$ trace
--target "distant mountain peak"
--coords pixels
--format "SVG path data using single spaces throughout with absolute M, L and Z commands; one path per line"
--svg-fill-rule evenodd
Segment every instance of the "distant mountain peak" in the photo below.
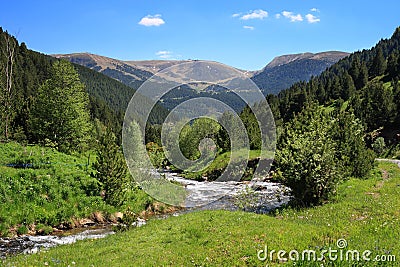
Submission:
M 279 56 L 275 58 L 265 67 L 260 71 L 256 72 L 251 79 L 257 84 L 264 94 L 274 94 L 278 93 L 282 90 L 288 88 L 295 83 L 301 81 L 308 81 L 312 76 L 316 76 L 323 72 L 327 68 L 339 61 L 341 59 L 349 55 L 348 53 L 336 51 L 327 51 L 329 52 L 313 53 L 302 53 Z
M 284 55 L 276 57 L 266 66 L 263 70 L 291 63 L 292 62 L 298 60 L 308 59 L 321 60 L 325 60 L 329 62 L 335 63 L 342 58 L 347 56 L 350 54 L 349 53 L 338 51 L 326 51 L 328 52 L 312 53 L 308 52 L 295 54 Z

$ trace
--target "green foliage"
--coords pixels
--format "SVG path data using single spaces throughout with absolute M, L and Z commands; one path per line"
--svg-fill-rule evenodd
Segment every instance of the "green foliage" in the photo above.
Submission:
M 216 144 L 218 139 L 217 136 L 220 129 L 220 126 L 217 121 L 209 118 L 199 118 L 195 119 L 191 125 L 188 124 L 184 126 L 180 134 L 179 139 L 179 146 L 184 156 L 189 159 L 194 160 L 198 159 L 202 153 L 208 153 L 210 149 L 208 146 L 201 147 L 200 144 L 201 140 L 208 138 L 212 139 Z M 199 150 L 202 149 L 202 151 Z
M 53 232 L 53 227 L 51 226 L 40 223 L 36 226 L 36 231 L 38 234 L 47 235 L 48 235 Z
M 17 92 L 14 83 L 14 76 L 16 56 L 17 41 L 12 37 L 6 34 L 1 36 L 5 38 L 0 41 L 0 119 L 0 128 L 2 131 L 3 136 L 5 140 L 9 140 L 11 136 L 11 127 L 14 122 L 15 117 L 17 113 Z
M 30 125 L 32 133 L 39 142 L 44 143 L 47 139 L 54 144 L 60 151 L 77 150 L 82 150 L 87 149 L 90 136 L 89 133 L 91 129 L 90 118 L 88 110 L 88 106 L 89 100 L 83 84 L 80 82 L 79 77 L 72 65 L 66 61 L 56 61 L 53 65 L 52 77 L 43 84 L 39 89 L 34 103 L 32 109 L 30 120 Z
M 368 126 L 368 130 L 371 131 L 377 129 L 381 126 L 388 126 L 395 121 L 396 114 L 396 105 L 394 101 L 394 96 L 391 88 L 385 87 L 382 82 L 370 82 L 364 89 L 362 95 L 361 107 L 360 112 L 362 114 L 358 114 Z
M 374 56 L 370 70 L 370 76 L 374 77 L 382 75 L 386 71 L 387 63 L 385 57 L 384 58 L 382 47 L 378 46 L 376 50 L 375 56 Z
M 167 162 L 163 149 L 158 144 L 153 142 L 150 142 L 146 144 L 146 149 L 150 158 L 150 160 L 152 164 L 155 168 L 162 168 L 166 166 Z
M 379 157 L 380 154 L 381 156 L 384 151 L 386 147 L 386 145 L 383 137 L 379 137 L 377 138 L 376 138 L 372 145 L 372 147 L 374 151 Z
M 28 226 L 22 225 L 18 227 L 17 232 L 18 235 L 24 235 L 28 233 L 29 229 L 26 227 Z
M 251 151 L 252 150 L 257 150 L 261 149 L 261 133 L 260 129 L 259 124 L 255 116 L 249 107 L 247 107 L 241 112 L 240 117 L 242 120 L 246 128 L 249 139 L 249 143 Z
M 114 135 L 110 129 L 106 128 L 105 130 L 100 130 L 96 152 L 97 156 L 97 160 L 93 165 L 95 172 L 93 176 L 101 183 L 105 202 L 114 206 L 121 206 L 126 200 L 126 193 L 128 181 L 127 178 L 127 170 L 125 160 L 120 149 L 116 144 Z
M 27 120 L 29 112 L 29 107 L 32 100 L 33 93 L 45 79 L 49 78 L 50 69 L 52 58 L 39 53 L 29 51 L 24 43 L 19 44 L 17 40 L 0 27 L 0 119 L 1 140 L 18 138 L 23 140 L 20 141 L 25 141 L 28 136 L 27 129 Z M 43 59 L 47 57 L 47 61 Z M 17 136 L 13 136 L 17 133 Z
M 364 131 L 360 122 L 348 108 L 348 103 L 327 108 L 313 105 L 304 110 L 291 121 L 285 125 L 279 138 L 275 162 L 275 167 L 277 168 L 276 177 L 280 179 L 291 188 L 296 201 L 301 205 L 314 205 L 321 204 L 337 194 L 336 188 L 341 181 L 350 177 L 365 177 L 373 167 L 374 155 L 366 146 L 364 140 Z
M 333 139 L 336 143 L 336 153 L 337 163 L 344 178 L 351 177 L 357 177 L 361 178 L 366 176 L 372 167 L 375 155 L 373 154 L 371 150 L 367 149 L 364 138 L 364 128 L 362 125 L 360 120 L 356 118 L 352 111 L 349 112 L 347 102 L 337 107 L 332 114 L 334 121 L 331 134 Z
M 301 205 L 317 205 L 322 203 L 337 193 L 337 186 L 342 178 L 337 166 L 335 157 L 336 149 L 336 144 L 331 136 L 332 126 L 332 122 L 330 117 L 321 107 L 316 107 L 305 110 L 292 120 L 293 121 L 286 125 L 279 139 L 277 152 L 275 158 L 277 171 L 276 176 L 286 185 L 292 189 L 292 193 L 297 203 Z

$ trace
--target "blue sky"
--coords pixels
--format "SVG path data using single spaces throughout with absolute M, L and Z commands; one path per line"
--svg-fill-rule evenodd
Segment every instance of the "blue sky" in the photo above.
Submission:
M 400 1 L 396 0 L 381 1 L 351 0 L 346 1 L 336 0 L 209 0 L 181 0 L 81 1 L 39 1 L 3 1 L 0 11 L 0 26 L 17 36 L 19 40 L 25 42 L 29 48 L 48 54 L 59 53 L 88 52 L 124 60 L 163 59 L 194 59 L 215 60 L 238 68 L 250 70 L 261 69 L 276 56 L 285 54 L 334 50 L 351 52 L 371 47 L 382 38 L 389 38 L 400 22 Z

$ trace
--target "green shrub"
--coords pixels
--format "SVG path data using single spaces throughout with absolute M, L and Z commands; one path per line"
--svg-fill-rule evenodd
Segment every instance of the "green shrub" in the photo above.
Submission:
M 321 204 L 337 194 L 336 187 L 342 180 L 352 176 L 361 178 L 366 176 L 373 166 L 374 158 L 373 152 L 366 148 L 363 138 L 363 128 L 359 120 L 343 106 L 338 108 L 331 107 L 327 108 L 320 106 L 312 105 L 304 110 L 291 121 L 284 126 L 278 141 L 277 151 L 274 164 L 277 171 L 274 176 L 291 188 L 296 204 L 308 206 Z
M 325 201 L 330 199 L 331 196 L 336 194 L 336 189 L 337 185 L 342 179 L 336 165 L 335 150 L 336 144 L 332 139 L 330 135 L 331 125 L 331 121 L 322 108 L 316 108 L 305 111 L 301 114 L 285 127 L 283 133 L 281 134 L 275 159 L 275 165 L 277 169 L 275 176 L 292 189 L 294 200 L 298 205 L 318 205 Z

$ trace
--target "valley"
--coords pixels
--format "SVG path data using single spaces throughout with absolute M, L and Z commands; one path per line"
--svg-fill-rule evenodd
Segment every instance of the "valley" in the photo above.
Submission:
M 200 32 L 208 21 L 194 7 L 186 12 L 197 15 L 195 30 L 185 31 L 186 23 L 172 20 L 179 18 L 189 23 L 193 18 L 173 14 L 171 7 L 159 7 L 162 14 L 144 15 L 130 26 L 130 34 L 122 34 L 122 17 L 107 20 L 107 25 L 101 25 L 98 14 L 99 9 L 111 18 L 118 5 L 102 9 L 104 2 L 85 10 L 86 1 L 74 10 L 48 8 L 53 12 L 43 12 L 43 17 L 54 16 L 50 26 L 64 24 L 66 28 L 48 30 L 44 26 L 39 44 L 49 48 L 38 51 L 29 48 L 37 34 L 10 35 L 7 22 L 0 19 L 0 65 L 0 266 L 278 266 L 284 264 L 302 266 L 399 266 L 400 204 L 400 27 L 382 26 L 378 39 L 369 28 L 347 35 L 344 27 L 325 30 L 328 11 L 306 6 L 297 12 L 254 10 L 217 15 L 210 11 L 203 14 L 232 27 L 228 32 L 208 24 L 207 34 Z M 253 66 L 264 58 L 271 58 L 271 51 L 285 51 L 258 70 L 237 69 L 218 62 L 197 59 L 210 57 L 245 66 Z M 215 31 L 229 39 L 223 42 L 207 37 Z M 59 22 L 72 14 L 82 14 L 68 24 Z M 332 258 L 332 249 L 352 258 Z M 177 43 L 174 33 L 192 35 Z M 77 26 L 82 18 L 95 18 L 91 22 Z M 95 38 L 97 27 L 102 29 L 102 41 Z M 140 48 L 128 53 L 119 46 Z M 95 51 L 99 53 L 68 53 L 63 51 Z M 138 36 L 157 41 L 143 43 Z M 130 12 L 144 12 L 135 6 Z M 35 24 L 39 16 L 24 25 Z M 374 35 L 373 45 L 366 39 Z M 150 60 L 125 60 L 144 57 Z M 41 47 L 36 40 L 31 47 Z M 209 42 L 206 51 L 203 39 Z M 147 4 L 135 3 L 139 8 Z

